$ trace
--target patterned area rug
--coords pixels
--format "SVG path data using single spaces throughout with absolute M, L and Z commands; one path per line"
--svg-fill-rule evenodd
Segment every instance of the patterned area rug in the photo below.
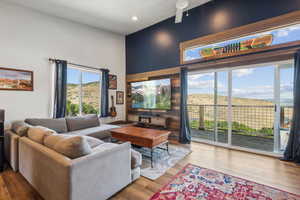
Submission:
M 164 187 L 149 200 L 300 200 L 300 196 L 280 190 L 243 179 L 228 175 L 212 170 L 200 167 L 190 164 L 189 164 L 177 174 L 169 184 Z
M 178 145 L 174 145 L 170 144 L 169 147 L 169 155 L 166 150 L 156 148 L 154 151 L 153 156 L 153 168 L 151 168 L 151 161 L 149 157 L 150 155 L 150 150 L 147 148 L 133 148 L 143 154 L 143 158 L 141 170 L 141 175 L 152 180 L 154 180 L 158 178 L 163 175 L 166 171 L 172 167 L 190 153 L 191 153 L 191 151 L 189 147 Z M 164 148 L 166 147 L 161 147 Z

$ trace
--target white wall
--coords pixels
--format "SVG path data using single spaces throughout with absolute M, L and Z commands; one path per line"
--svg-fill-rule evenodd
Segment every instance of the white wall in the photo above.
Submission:
M 118 75 L 118 90 L 125 91 L 125 38 L 124 36 L 101 30 L 55 17 L 49 16 L 32 10 L 1 2 L 0 3 L 0 67 L 14 68 L 34 71 L 34 92 L 22 91 L 6 91 L 0 90 L 0 108 L 6 110 L 6 117 L 7 121 L 20 120 L 31 117 L 49 117 L 49 111 L 51 88 L 51 84 L 50 65 L 47 59 L 50 57 L 62 59 L 75 63 L 106 68 L 110 69 L 111 73 Z M 112 119 L 105 119 L 105 121 L 125 119 L 125 106 L 121 105 L 117 105 L 118 118 Z M 115 95 L 115 90 L 110 93 Z

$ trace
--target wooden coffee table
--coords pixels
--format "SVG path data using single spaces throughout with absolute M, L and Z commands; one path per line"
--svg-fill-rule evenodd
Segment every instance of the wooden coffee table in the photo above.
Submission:
M 131 126 L 126 126 L 128 127 L 119 128 L 110 130 L 112 137 L 120 141 L 129 142 L 130 142 L 135 145 L 148 148 L 151 150 L 151 166 L 153 169 L 153 150 L 156 148 L 164 149 L 165 150 L 169 153 L 168 142 L 168 136 L 172 133 L 169 131 L 160 130 L 144 128 Z M 160 146 L 165 145 L 167 145 L 165 149 Z

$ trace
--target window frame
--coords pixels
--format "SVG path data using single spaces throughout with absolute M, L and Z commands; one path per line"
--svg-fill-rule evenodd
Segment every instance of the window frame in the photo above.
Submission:
M 83 94 L 83 87 L 82 89 L 83 81 L 83 72 L 91 72 L 97 74 L 99 74 L 99 107 L 99 114 L 97 115 L 100 115 L 101 109 L 101 87 L 102 81 L 101 76 L 102 72 L 99 70 L 88 69 L 83 67 L 73 66 L 69 66 L 68 64 L 67 68 L 71 68 L 74 69 L 79 70 L 80 74 L 78 78 L 80 83 L 79 90 L 80 95 L 79 98 L 79 112 L 78 116 L 84 116 L 82 112 Z

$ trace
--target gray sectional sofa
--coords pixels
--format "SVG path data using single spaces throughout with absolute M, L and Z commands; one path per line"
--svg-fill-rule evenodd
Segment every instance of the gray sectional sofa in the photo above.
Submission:
M 25 119 L 25 123 L 26 123 L 32 126 L 42 126 L 53 130 L 59 133 L 64 134 L 85 135 L 94 137 L 104 141 L 110 141 L 111 136 L 109 130 L 114 128 L 118 128 L 118 126 L 106 124 L 100 124 L 99 120 L 97 115 L 87 115 L 83 117 L 70 117 L 57 119 L 47 118 L 33 118 Z M 10 165 L 14 171 L 18 171 L 18 142 L 20 137 L 25 136 L 23 133 L 16 133 L 18 132 L 17 128 L 12 125 L 11 129 L 5 131 L 4 135 L 5 139 L 5 150 L 6 158 Z
M 140 177 L 141 155 L 137 152 L 131 149 L 130 143 L 117 144 L 106 142 L 99 142 L 88 155 L 72 159 L 62 153 L 49 148 L 45 143 L 35 141 L 31 130 L 41 126 L 53 130 L 58 137 L 63 135 L 75 137 L 84 136 L 91 136 L 94 138 L 110 141 L 110 135 L 109 130 L 118 126 L 100 124 L 97 115 L 88 115 L 90 116 L 58 119 L 25 119 L 28 135 L 26 135 L 24 127 L 17 124 L 12 126 L 11 130 L 5 131 L 5 141 L 6 157 L 13 169 L 20 172 L 25 178 L 41 195 L 45 200 L 90 200 L 107 199 L 133 181 Z M 45 138 L 37 137 L 40 140 Z

